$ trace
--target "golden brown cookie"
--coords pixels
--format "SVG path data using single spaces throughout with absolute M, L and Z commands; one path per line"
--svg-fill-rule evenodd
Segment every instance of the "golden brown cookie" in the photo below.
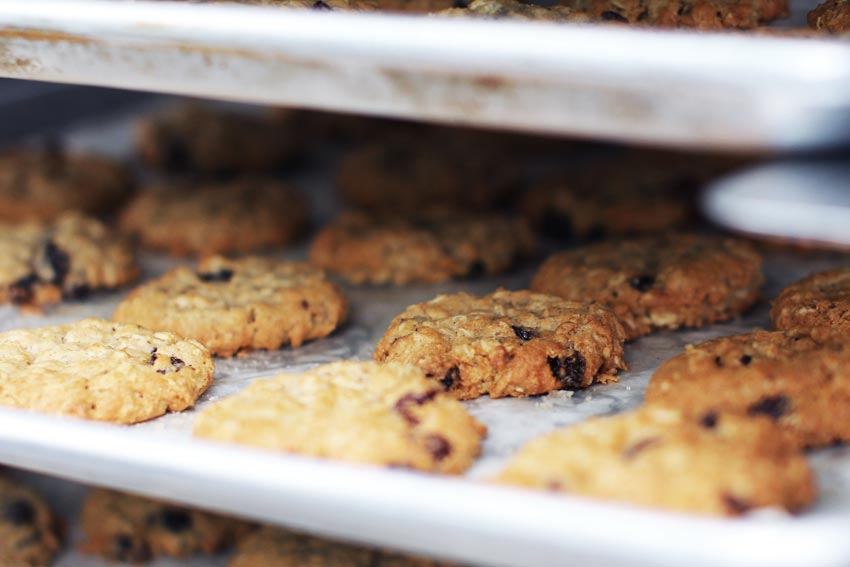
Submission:
M 850 33 L 850 1 L 846 0 L 827 0 L 808 13 L 808 23 L 810 27 L 816 30 L 833 34 L 843 34 Z
M 31 308 L 58 302 L 64 298 L 79 299 L 86 297 L 94 290 L 115 288 L 135 280 L 139 271 L 133 249 L 125 238 L 98 221 L 75 213 L 65 213 L 53 222 L 30 222 L 16 225 L 0 224 L 0 301 Z
M 149 420 L 170 411 L 181 411 L 191 406 L 212 382 L 214 366 L 210 354 L 202 345 L 167 332 L 153 332 L 134 325 L 115 323 L 98 319 L 88 319 L 62 326 L 15 330 L 0 333 L 0 405 L 47 413 L 126 424 Z
M 327 336 L 346 319 L 348 303 L 339 288 L 327 279 L 324 272 L 307 264 L 254 257 L 230 260 L 217 255 L 201 260 L 197 270 L 179 267 L 159 278 L 137 288 L 117 307 L 113 317 L 115 321 L 138 324 L 152 329 L 170 331 L 198 341 L 216 355 L 225 356 L 262 349 L 273 350 L 285 345 L 300 346 L 303 342 Z
M 287 531 L 266 525 L 240 542 L 237 552 L 231 560 L 227 567 L 450 567 L 446 564 L 422 558 L 408 556 L 372 548 L 360 547 Z
M 419 369 L 408 365 L 367 362 L 339 362 L 323 365 L 302 374 L 281 374 L 273 378 L 257 380 L 240 393 L 210 406 L 195 419 L 194 434 L 202 438 L 312 456 L 449 474 L 459 474 L 469 468 L 479 453 L 486 428 L 467 413 L 461 404 L 444 393 L 440 384 L 427 378 Z
M 24 149 L 6 150 L 0 154 L 0 220 L 10 222 L 37 220 L 49 221 L 55 219 L 64 212 L 74 210 L 92 213 L 107 212 L 127 197 L 132 186 L 130 174 L 123 165 L 105 157 L 81 153 L 72 153 L 54 144 L 49 144 L 42 150 Z
M 554 294 L 576 301 L 597 301 L 611 308 L 623 324 L 630 340 L 658 329 L 673 329 L 684 326 L 697 327 L 734 317 L 753 305 L 758 298 L 763 279 L 761 257 L 752 245 L 742 240 L 686 234 L 668 234 L 658 236 L 610 241 L 557 253 L 546 260 L 533 279 L 531 287 L 535 291 Z
M 684 353 L 665 362 L 655 372 L 646 391 L 647 404 L 677 409 L 696 419 L 715 420 L 719 414 L 731 413 L 743 416 L 764 415 L 773 419 L 796 439 L 801 446 L 818 446 L 840 441 L 850 441 L 850 344 L 846 338 L 827 329 L 814 329 L 811 334 L 802 330 L 769 332 L 764 331 L 724 337 L 687 347 Z
M 169 109 L 144 118 L 137 126 L 137 151 L 144 164 L 159 170 L 209 176 L 226 174 L 275 170 L 298 158 L 303 149 L 293 116 L 284 113 L 254 114 L 222 110 L 199 104 L 191 104 Z
M 525 222 L 514 217 L 493 214 L 487 215 L 444 214 L 407 218 L 379 217 L 353 213 L 344 215 L 328 225 L 316 237 L 310 249 L 310 261 L 320 267 L 338 274 L 354 283 L 386 284 L 402 285 L 417 282 L 433 283 L 478 274 L 496 275 L 510 269 L 520 259 L 531 254 L 536 240 Z
M 714 515 L 736 516 L 757 508 L 776 507 L 798 512 L 817 497 L 813 475 L 795 443 L 784 436 L 780 429 L 768 419 L 723 415 L 712 421 L 695 422 L 672 410 L 644 409 L 611 417 L 600 417 L 536 438 L 523 447 L 497 478 L 499 482 L 533 488 L 656 507 Z
M 774 328 L 779 330 L 801 328 L 828 327 L 840 332 L 850 333 L 850 269 L 836 269 L 812 274 L 807 277 L 784 288 L 772 302 L 771 317 Z
M 159 501 L 103 489 L 91 489 L 84 504 L 81 522 L 85 540 L 81 547 L 83 551 L 117 561 L 136 564 L 162 556 L 181 557 L 196 554 L 210 554 L 219 552 L 234 543 L 236 538 L 250 529 L 250 525 L 240 521 Z
M 11 567 L 42 567 L 49 564 L 60 548 L 59 527 L 57 520 L 41 497 L 32 490 L 8 479 L 0 477 L 0 564 Z
M 586 13 L 593 17 L 605 20 L 622 21 L 634 24 L 662 27 L 680 27 L 704 29 L 750 29 L 787 16 L 789 9 L 787 0 L 562 0 L 561 4 Z
M 410 306 L 393 320 L 374 352 L 374 359 L 417 365 L 430 377 L 438 379 L 447 392 L 460 399 L 471 399 L 487 394 L 494 398 L 508 396 L 522 397 L 540 394 L 553 390 L 583 388 L 595 383 L 616 381 L 615 374 L 626 366 L 622 358 L 625 333 L 614 315 L 602 305 L 568 301 L 552 296 L 522 291 L 500 290 L 482 298 L 465 293 L 442 295 L 428 302 Z
M 253 179 L 242 179 L 228 182 L 205 184 L 197 187 L 177 186 L 150 188 L 138 194 L 121 213 L 120 224 L 123 229 L 138 236 L 142 244 L 152 249 L 163 250 L 174 256 L 201 255 L 229 252 L 243 253 L 259 249 L 287 244 L 301 234 L 308 221 L 307 203 L 302 193 L 290 185 L 271 180 Z

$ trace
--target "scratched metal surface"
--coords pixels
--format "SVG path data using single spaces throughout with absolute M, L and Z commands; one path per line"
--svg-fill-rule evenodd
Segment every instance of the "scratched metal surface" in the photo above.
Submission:
M 458 481 L 410 473 L 359 468 L 239 450 L 192 441 L 190 431 L 197 410 L 167 416 L 131 427 L 96 425 L 0 409 L 0 462 L 84 483 L 106 485 L 332 536 L 415 551 L 434 553 L 473 564 L 500 566 L 590 564 L 676 564 L 686 559 L 706 564 L 792 564 L 805 558 L 808 564 L 846 564 L 850 559 L 845 533 L 850 526 L 850 452 L 843 447 L 811 453 L 823 494 L 816 508 L 795 519 L 778 513 L 763 513 L 738 521 L 708 520 L 588 502 L 580 499 L 497 490 L 482 483 L 524 442 L 535 435 L 597 415 L 615 413 L 640 405 L 648 378 L 661 361 L 680 352 L 685 344 L 766 326 L 768 305 L 764 301 L 747 317 L 705 329 L 658 333 L 627 345 L 626 359 L 631 369 L 621 374 L 619 383 L 527 399 L 473 400 L 465 405 L 490 428 L 482 456 L 464 480 Z M 198 409 L 236 392 L 255 379 L 341 359 L 367 359 L 390 319 L 408 304 L 429 299 L 438 293 L 459 290 L 484 293 L 497 287 L 522 288 L 529 283 L 533 265 L 502 278 L 406 288 L 345 288 L 352 302 L 351 321 L 334 336 L 301 347 L 217 361 L 216 382 L 198 403 Z M 22 315 L 12 307 L 0 307 L 0 330 L 70 322 L 86 316 L 108 317 L 127 290 L 95 296 L 91 301 L 61 305 L 40 316 Z M 66 133 L 66 142 L 71 146 L 123 156 L 130 152 L 133 112 L 85 123 Z M 848 263 L 848 255 L 775 252 L 768 254 L 766 297 L 809 271 Z M 46 490 L 69 520 L 71 546 L 81 535 L 73 520 L 83 492 L 81 486 L 20 473 Z M 300 174 L 297 181 L 310 190 L 320 217 L 332 211 L 327 166 Z M 154 277 L 178 263 L 160 255 L 143 255 L 144 279 Z M 59 566 L 104 564 L 70 549 L 60 558 Z M 164 561 L 157 565 L 225 565 L 226 556 L 180 563 Z M 299 259 L 305 254 L 303 245 L 281 255 Z M 702 546 L 702 541 L 723 540 L 723 546 Z
M 413 118 L 666 145 L 756 150 L 824 146 L 849 140 L 850 129 L 850 43 L 820 39 L 628 29 L 617 26 L 552 25 L 523 22 L 493 22 L 375 14 L 317 13 L 250 6 L 205 5 L 182 2 L 144 2 L 89 0 L 0 0 L 0 76 L 114 87 Z M 778 25 L 801 25 L 814 0 L 794 0 L 793 18 Z

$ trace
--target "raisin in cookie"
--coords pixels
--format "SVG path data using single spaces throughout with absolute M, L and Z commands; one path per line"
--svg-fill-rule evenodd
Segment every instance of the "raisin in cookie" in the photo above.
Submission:
M 465 5 L 451 7 L 440 12 L 439 15 L 450 16 L 473 16 L 496 19 L 515 19 L 545 21 L 561 21 L 584 22 L 592 21 L 590 17 L 586 14 L 566 6 L 555 5 L 551 6 L 543 6 L 517 0 L 473 0 Z
M 833 34 L 845 34 L 850 33 L 850 1 L 846 0 L 827 0 L 808 13 L 808 23 L 810 27 L 816 30 Z
M 467 413 L 461 404 L 444 393 L 440 384 L 427 378 L 419 369 L 404 364 L 365 362 L 338 362 L 321 366 L 302 374 L 282 374 L 269 379 L 258 379 L 240 393 L 210 406 L 196 418 L 194 432 L 197 437 L 319 457 L 458 475 L 469 468 L 478 454 L 486 428 Z
M 353 283 L 391 284 L 402 285 L 417 282 L 433 283 L 480 273 L 495 275 L 510 268 L 521 258 L 530 254 L 535 244 L 534 237 L 524 221 L 511 217 L 496 215 L 481 216 L 456 214 L 433 215 L 407 219 L 403 218 L 375 217 L 357 213 L 344 215 L 324 228 L 316 237 L 310 251 L 311 262 L 323 268 L 341 275 Z
M 60 548 L 58 522 L 41 497 L 30 489 L 5 478 L 0 478 L 0 564 L 13 567 L 41 567 L 49 564 Z
M 792 511 L 800 510 L 814 500 L 816 492 L 812 473 L 796 446 L 769 420 L 724 415 L 698 423 L 670 410 L 644 409 L 635 412 L 609 417 L 600 417 L 536 438 L 523 447 L 496 479 L 500 482 L 534 488 L 657 507 L 707 514 L 735 516 L 760 507 L 780 507 Z
M 668 234 L 659 236 L 605 242 L 558 253 L 546 260 L 533 279 L 531 286 L 534 291 L 556 294 L 570 300 L 597 301 L 611 308 L 624 325 L 629 339 L 634 339 L 657 329 L 673 329 L 683 326 L 697 327 L 733 317 L 743 312 L 757 300 L 763 280 L 761 269 L 762 258 L 751 244 L 740 240 L 684 234 Z
M 341 159 L 337 174 L 337 182 L 342 198 L 351 206 L 365 210 L 394 214 L 421 214 L 427 211 L 468 210 L 485 210 L 501 205 L 514 194 L 519 185 L 519 168 L 511 156 L 501 151 L 496 143 L 489 143 L 479 135 L 468 133 L 449 134 L 441 130 L 421 136 L 390 136 L 384 141 L 367 144 L 353 150 Z
M 437 378 L 449 393 L 460 399 L 471 399 L 487 394 L 493 397 L 538 395 L 553 390 L 583 388 L 594 383 L 616 381 L 615 372 L 625 367 L 622 357 L 625 332 L 613 314 L 601 305 L 566 301 L 557 297 L 523 291 L 498 291 L 480 298 L 466 293 L 442 295 L 428 302 L 412 305 L 393 320 L 373 353 L 376 360 L 409 363 L 420 367 L 428 376 Z
M 151 188 L 137 195 L 122 213 L 120 222 L 123 229 L 138 236 L 145 246 L 179 256 L 194 254 L 204 255 L 225 252 L 245 252 L 288 243 L 302 232 L 308 217 L 307 204 L 303 195 L 291 186 L 271 180 L 243 179 L 236 181 L 210 184 L 197 187 L 180 186 Z
M 421 14 L 437 12 L 453 8 L 465 8 L 468 4 L 468 0 L 378 0 L 378 8 L 383 11 L 397 12 L 402 13 L 417 13 Z
M 209 554 L 218 552 L 233 544 L 236 538 L 249 529 L 249 525 L 240 521 L 167 503 L 103 489 L 91 489 L 83 506 L 81 522 L 85 540 L 81 547 L 85 552 L 102 556 L 117 561 L 129 563 L 139 563 L 163 556 L 181 557 L 202 553 Z
M 178 107 L 147 117 L 139 123 L 137 131 L 137 151 L 142 161 L 150 167 L 170 172 L 185 172 L 204 175 L 219 175 L 238 172 L 275 170 L 297 157 L 302 148 L 296 126 L 291 115 L 279 112 L 266 115 L 247 114 L 221 110 L 197 104 Z
M 650 26 L 665 27 L 680 27 L 704 29 L 750 29 L 789 15 L 788 0 L 563 0 L 561 4 L 586 13 L 593 17 Z
M 93 290 L 119 287 L 134 280 L 139 272 L 134 252 L 128 241 L 96 220 L 73 213 L 66 213 L 52 223 L 31 222 L 17 225 L 0 224 L 0 302 L 33 307 L 59 302 L 63 298 L 84 298 Z
M 169 332 L 153 332 L 134 325 L 127 325 L 96 319 L 87 319 L 68 325 L 0 332 L 0 405 L 89 419 L 127 424 L 148 420 L 170 411 L 181 411 L 191 406 L 212 382 L 214 366 L 209 352 L 197 342 L 183 339 Z
M 22 149 L 10 150 L 0 153 L 0 220 L 11 222 L 34 220 L 50 221 L 69 210 L 97 213 L 107 211 L 122 201 L 129 193 L 132 179 L 124 166 L 105 157 L 79 153 L 70 153 L 52 143 L 42 150 Z
M 850 269 L 837 269 L 813 274 L 783 289 L 772 303 L 771 317 L 774 328 L 781 329 L 828 327 L 845 333 L 850 332 Z
M 327 280 L 324 272 L 307 264 L 252 257 L 233 260 L 214 255 L 201 261 L 197 270 L 180 267 L 134 290 L 117 308 L 113 317 L 115 321 L 138 324 L 153 329 L 170 331 L 199 341 L 214 354 L 221 356 L 261 349 L 276 349 L 284 345 L 299 346 L 305 341 L 327 336 L 343 322 L 347 313 L 347 303 L 339 288 Z
M 810 334 L 801 330 L 771 332 L 763 331 L 719 338 L 694 346 L 688 346 L 684 353 L 669 360 L 660 366 L 653 376 L 646 391 L 646 403 L 677 409 L 698 419 L 711 420 L 721 413 L 732 413 L 740 415 L 765 415 L 773 419 L 796 438 L 801 446 L 818 446 L 840 441 L 850 441 L 850 342 L 828 329 L 814 329 Z
M 412 557 L 372 548 L 360 547 L 287 531 L 266 525 L 240 542 L 237 552 L 231 560 L 227 567 L 406 567 L 448 567 L 448 564 L 417 557 Z

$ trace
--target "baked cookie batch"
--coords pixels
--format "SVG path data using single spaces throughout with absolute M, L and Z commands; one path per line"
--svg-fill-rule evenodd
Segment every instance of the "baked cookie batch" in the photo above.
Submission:
M 528 397 L 616 382 L 633 340 L 658 331 L 709 325 L 738 317 L 759 302 L 764 282 L 760 249 L 749 241 L 721 236 L 694 222 L 693 196 L 701 184 L 736 164 L 731 160 L 635 150 L 600 155 L 530 177 L 520 158 L 540 149 L 525 138 L 387 122 L 371 128 L 354 118 L 334 125 L 325 118 L 281 110 L 260 116 L 193 107 L 151 116 L 139 128 L 138 154 L 158 180 L 128 193 L 133 179 L 120 164 L 51 147 L 9 152 L 0 185 L 20 196 L 20 209 L 0 224 L 0 301 L 34 313 L 129 285 L 110 317 L 0 333 L 0 405 L 127 425 L 190 409 L 214 382 L 215 357 L 248 356 L 254 351 L 296 347 L 332 335 L 349 318 L 348 292 L 355 286 L 428 285 L 493 276 L 532 262 L 539 266 L 525 288 L 437 294 L 398 313 L 375 343 L 372 361 L 335 361 L 302 373 L 260 378 L 236 395 L 207 404 L 193 419 L 193 434 L 206 441 L 436 474 L 461 475 L 476 463 L 488 431 L 461 402 L 478 398 Z M 531 440 L 490 482 L 697 513 L 734 516 L 765 506 L 800 511 L 815 500 L 817 490 L 802 450 L 850 440 L 850 268 L 812 275 L 785 288 L 772 303 L 773 328 L 692 345 L 654 371 L 643 407 L 622 415 L 596 418 Z M 124 562 L 215 551 L 240 542 L 231 565 L 401 565 L 393 554 L 336 544 L 106 491 L 93 491 L 83 511 L 87 550 Z M 304 237 L 311 224 L 311 197 L 280 178 L 322 136 L 342 146 L 333 179 L 344 210 L 314 231 L 305 262 L 267 255 Z M 10 497 L 23 512 L 0 516 L 0 562 L 43 565 L 59 546 L 53 518 L 38 497 L 0 481 L 0 499 Z M 136 247 L 192 260 L 141 283 Z M 541 256 L 540 233 L 549 236 L 550 255 Z M 476 10 L 474 3 L 448 10 Z

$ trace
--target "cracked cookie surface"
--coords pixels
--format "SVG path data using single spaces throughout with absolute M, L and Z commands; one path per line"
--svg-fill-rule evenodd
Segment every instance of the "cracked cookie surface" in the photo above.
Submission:
M 445 394 L 440 384 L 427 378 L 418 368 L 403 364 L 366 362 L 338 362 L 320 366 L 301 374 L 283 374 L 267 379 L 258 379 L 240 393 L 210 406 L 195 419 L 194 435 L 202 438 L 312 456 L 457 475 L 469 468 L 480 451 L 486 428 L 472 417 L 458 401 Z
M 808 13 L 808 25 L 812 28 L 819 31 L 834 34 L 846 34 L 850 32 L 850 1 L 846 0 L 828 0 L 819 5 Z
M 0 564 L 15 567 L 41 567 L 49 564 L 60 548 L 59 527 L 58 521 L 49 509 L 43 498 L 31 489 L 6 478 L 0 478 Z
M 159 278 L 137 288 L 115 309 L 114 320 L 172 332 L 198 341 L 216 355 L 225 356 L 262 349 L 273 350 L 285 345 L 300 346 L 303 342 L 327 336 L 343 322 L 347 314 L 347 301 L 338 287 L 327 279 L 323 271 L 308 264 L 253 257 L 232 260 L 219 256 L 211 256 L 201 261 L 196 270 L 186 267 L 177 268 Z
M 236 553 L 227 567 L 422 567 L 449 567 L 449 564 L 372 548 L 356 546 L 283 530 L 270 526 L 265 526 L 240 542 Z
M 353 213 L 344 215 L 324 228 L 316 237 L 311 247 L 310 258 L 314 264 L 344 277 L 353 283 L 386 284 L 402 285 L 416 282 L 435 283 L 479 273 L 494 275 L 510 269 L 519 259 L 530 254 L 534 247 L 535 239 L 525 222 L 515 218 L 498 215 L 472 215 L 446 214 L 426 216 L 416 219 L 377 217 Z
M 784 288 L 772 302 L 771 317 L 774 328 L 781 329 L 827 327 L 846 333 L 850 332 L 850 269 L 837 269 L 812 274 Z
M 223 550 L 235 542 L 236 538 L 250 529 L 250 524 L 233 519 L 173 504 L 108 490 L 95 488 L 89 492 L 83 506 L 81 522 L 85 540 L 81 547 L 87 553 L 99 555 L 123 563 L 138 564 L 161 556 L 180 557 L 196 554 L 212 554 Z
M 685 352 L 663 363 L 653 375 L 645 394 L 647 404 L 672 408 L 699 419 L 712 419 L 724 412 L 743 416 L 764 415 L 772 419 L 797 439 L 801 446 L 816 446 L 850 440 L 850 344 L 839 335 L 827 329 L 806 330 L 769 332 L 763 331 L 719 338 L 686 348 Z
M 86 297 L 91 291 L 118 287 L 135 280 L 139 272 L 134 252 L 128 241 L 97 220 L 72 213 L 65 213 L 52 223 L 31 222 L 17 225 L 0 224 L 0 302 L 33 307 L 59 302 L 64 298 L 78 299 Z
M 593 17 L 626 22 L 633 24 L 662 27 L 679 27 L 703 29 L 751 29 L 780 18 L 786 17 L 789 13 L 788 0 L 563 0 L 561 4 L 586 13 Z
M 544 490 L 569 493 L 607 500 L 714 515 L 735 516 L 760 507 L 779 507 L 795 512 L 814 501 L 816 493 L 812 472 L 795 444 L 768 418 L 745 418 L 726 414 L 702 423 L 690 420 L 672 410 L 644 409 L 611 417 L 600 417 L 538 437 L 525 445 L 496 478 L 499 482 Z
M 169 411 L 181 411 L 191 406 L 212 382 L 214 366 L 210 353 L 197 342 L 183 339 L 169 332 L 155 332 L 133 325 L 120 324 L 98 319 L 87 319 L 68 325 L 10 331 L 0 334 L 0 405 L 88 419 L 128 424 L 155 418 Z
M 308 220 L 307 202 L 301 192 L 288 184 L 263 179 L 242 179 L 233 181 L 186 186 L 156 187 L 140 192 L 121 213 L 120 224 L 125 231 L 138 236 L 144 246 L 177 256 L 214 254 L 226 252 L 243 253 L 263 248 L 287 244 L 300 235 Z
M 681 327 L 699 327 L 739 315 L 756 302 L 763 281 L 761 256 L 751 244 L 741 240 L 685 234 L 667 234 L 658 236 L 609 241 L 557 253 L 547 259 L 534 277 L 531 286 L 534 291 L 554 294 L 571 300 L 597 301 L 611 308 L 623 324 L 629 339 L 634 339 L 659 329 L 673 329 Z
M 487 394 L 494 398 L 509 396 L 521 397 L 542 394 L 553 390 L 584 388 L 594 383 L 616 381 L 615 373 L 626 366 L 622 358 L 625 333 L 615 316 L 604 306 L 563 300 L 557 297 L 523 291 L 498 291 L 480 298 L 466 293 L 442 295 L 428 302 L 412 305 L 394 319 L 375 349 L 375 360 L 413 364 L 440 382 L 447 392 L 460 399 L 471 399 Z
M 74 210 L 92 213 L 104 212 L 112 208 L 127 196 L 132 185 L 129 173 L 124 166 L 108 158 L 94 155 L 68 152 L 59 146 L 49 145 L 42 150 L 28 149 L 8 150 L 0 153 L 0 220 L 11 222 L 35 220 L 50 221 L 68 211 Z
M 589 15 L 566 6 L 553 5 L 549 6 L 543 6 L 516 0 L 473 0 L 465 5 L 447 7 L 437 14 L 447 16 L 470 16 L 494 19 L 512 19 L 561 22 L 567 21 L 574 22 L 589 22 L 593 20 Z

